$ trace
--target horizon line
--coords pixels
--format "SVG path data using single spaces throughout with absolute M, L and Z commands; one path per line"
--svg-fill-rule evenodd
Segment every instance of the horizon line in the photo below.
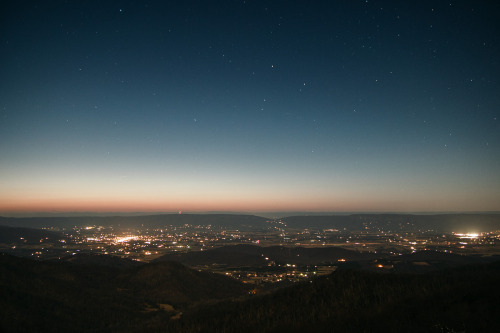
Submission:
M 436 215 L 457 214 L 461 215 L 474 214 L 500 214 L 500 211 L 347 211 L 343 212 L 337 211 L 245 211 L 177 211 L 133 212 L 113 211 L 109 212 L 89 211 L 71 211 L 63 212 L 59 211 L 47 212 L 10 212 L 0 212 L 0 217 L 9 218 L 34 218 L 38 217 L 43 218 L 60 217 L 132 217 L 162 215 L 250 215 L 271 218 L 280 218 L 294 216 L 331 216 L 354 215 L 383 215 L 387 214 L 394 215 Z

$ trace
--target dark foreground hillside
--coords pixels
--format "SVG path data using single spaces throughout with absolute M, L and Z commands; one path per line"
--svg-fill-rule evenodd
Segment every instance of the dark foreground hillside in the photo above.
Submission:
M 249 294 L 248 287 L 233 279 L 217 274 L 196 271 L 174 262 L 165 262 L 126 268 L 128 263 L 121 267 L 110 267 L 99 264 L 78 264 L 67 262 L 42 262 L 0 254 L 0 332 L 139 332 L 164 326 L 172 317 L 176 318 L 191 305 Z
M 497 287 L 500 280 L 500 261 L 492 264 L 471 266 L 425 275 L 382 274 L 363 271 L 338 271 L 328 276 L 287 288 L 243 302 L 222 302 L 215 306 L 186 314 L 182 319 L 172 325 L 172 329 L 187 332 L 205 331 L 210 332 L 387 332 L 496 332 L 500 324 L 500 292 Z
M 382 274 L 373 272 L 341 270 L 317 279 L 260 295 L 248 295 L 248 287 L 224 276 L 195 271 L 173 262 L 161 262 L 131 267 L 126 265 L 122 267 L 64 262 L 39 262 L 1 254 L 0 262 L 0 332 L 312 332 L 496 332 L 500 321 L 500 262 L 455 268 L 428 274 Z

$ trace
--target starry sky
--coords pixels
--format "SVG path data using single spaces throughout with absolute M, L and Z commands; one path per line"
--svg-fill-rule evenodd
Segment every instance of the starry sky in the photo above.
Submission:
M 27 212 L 195 212 L 214 211 L 405 212 L 500 211 L 500 4 L 493 1 L 184 1 L 5 1 L 0 3 L 0 212 L 4 215 Z

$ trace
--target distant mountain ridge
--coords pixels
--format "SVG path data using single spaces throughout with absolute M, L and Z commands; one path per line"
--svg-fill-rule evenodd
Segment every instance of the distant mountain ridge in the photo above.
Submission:
M 252 215 L 222 214 L 164 214 L 160 215 L 128 216 L 91 216 L 69 217 L 28 217 L 24 218 L 0 217 L 0 225 L 37 228 L 50 227 L 58 227 L 60 228 L 67 227 L 93 225 L 131 227 L 162 227 L 170 225 L 175 226 L 182 226 L 186 224 L 207 226 L 214 225 L 225 227 L 265 227 L 265 222 L 269 219 Z
M 285 217 L 281 219 L 288 227 L 325 229 L 326 228 L 345 229 L 351 231 L 362 231 L 367 226 L 373 229 L 377 227 L 382 227 L 387 230 L 398 231 L 402 230 L 409 231 L 420 231 L 433 230 L 437 232 L 485 232 L 489 231 L 500 230 L 500 214 L 440 214 L 428 215 L 406 214 L 353 214 L 351 215 L 307 216 L 295 216 Z
M 330 228 L 355 232 L 363 230 L 368 226 L 374 230 L 378 227 L 393 231 L 422 231 L 431 230 L 437 232 L 483 232 L 500 230 L 500 214 L 441 214 L 427 215 L 405 214 L 372 214 L 291 216 L 280 219 L 287 227 L 294 228 L 328 229 Z M 270 226 L 267 222 L 273 219 L 252 215 L 226 214 L 163 214 L 161 215 L 127 216 L 96 216 L 64 217 L 25 217 L 21 218 L 7 217 L 0 217 L 0 225 L 4 226 L 38 228 L 48 227 L 69 228 L 75 226 L 82 226 L 97 225 L 108 226 L 112 225 L 127 228 L 178 226 L 189 225 L 211 226 L 244 230 L 251 229 L 261 229 Z

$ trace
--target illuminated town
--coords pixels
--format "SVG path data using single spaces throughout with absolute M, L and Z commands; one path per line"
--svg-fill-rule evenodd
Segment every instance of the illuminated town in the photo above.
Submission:
M 500 231 L 483 233 L 438 233 L 432 230 L 410 231 L 399 230 L 393 231 L 371 222 L 364 223 L 364 230 L 355 231 L 332 229 L 304 229 L 288 227 L 282 220 L 267 220 L 267 228 L 257 230 L 234 230 L 212 225 L 200 225 L 166 226 L 162 228 L 125 228 L 110 226 L 89 225 L 70 228 L 48 228 L 48 230 L 62 232 L 64 238 L 57 240 L 42 239 L 36 244 L 26 242 L 21 238 L 17 244 L 2 244 L 2 251 L 14 252 L 38 259 L 58 259 L 79 254 L 102 254 L 144 262 L 149 262 L 168 254 L 178 254 L 196 251 L 205 251 L 219 247 L 243 244 L 263 247 L 278 246 L 288 247 L 319 248 L 335 247 L 355 251 L 371 258 L 378 256 L 384 258 L 404 255 L 422 251 L 432 251 L 462 255 L 489 256 L 500 254 L 498 244 L 500 237 Z M 247 283 L 298 281 L 332 272 L 340 265 L 349 264 L 349 259 L 338 258 L 327 263 L 310 265 L 305 264 L 276 262 L 274 258 L 264 257 L 265 263 L 264 267 L 243 267 L 219 264 L 193 265 L 195 269 L 212 271 L 233 277 Z M 392 262 L 385 260 L 372 260 L 372 266 L 380 268 L 393 268 Z

